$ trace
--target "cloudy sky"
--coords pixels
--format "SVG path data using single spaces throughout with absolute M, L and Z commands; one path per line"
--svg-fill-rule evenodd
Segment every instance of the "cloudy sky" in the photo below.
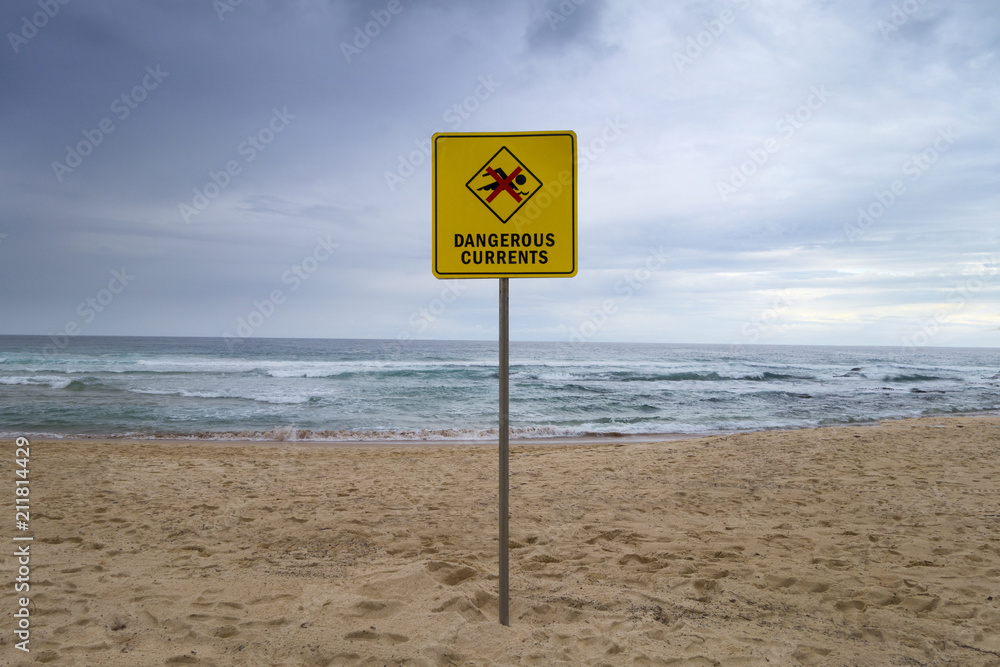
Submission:
M 650 0 L 371 0 L 118 0 L 16 0 L 0 5 L 0 121 L 0 334 L 495 339 L 497 328 L 497 280 L 439 281 L 431 273 L 431 170 L 425 147 L 435 131 L 574 130 L 578 135 L 579 273 L 576 277 L 511 280 L 512 340 L 972 346 L 1000 346 L 1000 10 L 994 0 L 726 0 L 661 2 Z

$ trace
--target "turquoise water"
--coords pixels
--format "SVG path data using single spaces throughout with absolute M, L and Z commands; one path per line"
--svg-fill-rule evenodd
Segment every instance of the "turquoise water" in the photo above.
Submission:
M 497 343 L 493 342 L 261 339 L 79 337 L 57 342 L 46 337 L 0 336 L 0 432 L 7 434 L 178 436 L 347 440 L 495 439 L 498 391 Z M 1000 349 L 743 346 L 513 342 L 510 355 L 512 437 L 691 434 L 873 422 L 881 419 L 1000 410 Z

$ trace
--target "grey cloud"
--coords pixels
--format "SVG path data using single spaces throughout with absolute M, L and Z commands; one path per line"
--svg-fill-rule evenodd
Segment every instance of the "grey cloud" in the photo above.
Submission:
M 522 330 L 556 337 L 654 246 L 672 258 L 622 310 L 617 331 L 645 340 L 663 340 L 656 324 L 683 310 L 686 323 L 670 336 L 701 335 L 734 308 L 760 308 L 761 290 L 828 288 L 823 314 L 786 342 L 873 342 L 874 318 L 862 341 L 835 322 L 875 303 L 891 318 L 934 308 L 935 299 L 997 242 L 1000 105 L 996 61 L 1000 31 L 989 4 L 927 2 L 885 39 L 877 27 L 893 3 L 563 1 L 488 3 L 400 0 L 401 10 L 348 61 L 341 46 L 382 15 L 390 1 L 244 0 L 220 20 L 210 1 L 70 2 L 15 55 L 7 40 L 0 44 L 0 202 L 0 333 L 45 333 L 116 268 L 136 266 L 136 284 L 93 333 L 174 333 L 222 335 L 247 305 L 281 283 L 282 272 L 309 252 L 321 234 L 342 245 L 268 326 L 268 335 L 397 335 L 412 312 L 442 289 L 429 272 L 431 167 L 426 154 L 412 159 L 410 174 L 392 190 L 384 178 L 437 130 L 576 129 L 587 163 L 579 175 L 581 275 L 569 281 L 523 281 L 515 289 L 524 301 Z M 474 280 L 436 335 L 482 337 L 493 319 L 495 290 Z M 116 126 L 61 183 L 51 167 L 107 117 Z M 897 179 L 907 188 L 853 244 L 844 230 Z M 110 105 L 142 82 L 147 67 L 160 65 L 170 76 L 122 119 Z M 937 131 L 953 125 L 961 137 L 915 179 L 904 164 L 933 144 Z M 725 202 L 716 188 L 775 136 L 782 142 Z M 813 86 L 827 85 L 831 99 L 786 136 L 774 123 L 801 108 Z M 240 145 L 266 128 L 274 109 L 286 108 L 295 118 L 250 160 Z M 16 30 L 33 3 L 0 5 L 1 33 Z M 189 224 L 178 211 L 207 188 L 214 196 Z M 735 18 L 720 35 L 700 35 L 726 6 Z M 692 38 L 704 44 L 682 72 L 674 61 Z M 627 126 L 611 143 L 600 136 L 608 120 L 620 117 Z M 501 84 L 488 97 L 473 97 L 481 76 Z M 446 112 L 472 99 L 455 129 Z M 239 174 L 219 175 L 235 160 Z M 994 344 L 982 334 L 970 344 Z

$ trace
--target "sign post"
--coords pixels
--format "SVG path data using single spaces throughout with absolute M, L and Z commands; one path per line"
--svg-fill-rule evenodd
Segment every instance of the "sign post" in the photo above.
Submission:
M 509 626 L 509 427 L 509 278 L 499 278 L 499 479 L 499 622 L 505 626 Z
M 433 138 L 433 174 L 432 273 L 439 278 L 499 278 L 499 618 L 501 625 L 509 626 L 509 277 L 573 277 L 577 272 L 576 134 L 571 131 L 550 132 L 480 133 L 436 133 Z

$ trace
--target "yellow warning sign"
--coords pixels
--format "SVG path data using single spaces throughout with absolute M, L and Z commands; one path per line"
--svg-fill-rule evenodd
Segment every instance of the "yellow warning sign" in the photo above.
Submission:
M 433 136 L 433 213 L 432 272 L 440 278 L 569 277 L 577 273 L 576 134 L 571 131 L 552 132 L 484 133 L 438 133 Z

